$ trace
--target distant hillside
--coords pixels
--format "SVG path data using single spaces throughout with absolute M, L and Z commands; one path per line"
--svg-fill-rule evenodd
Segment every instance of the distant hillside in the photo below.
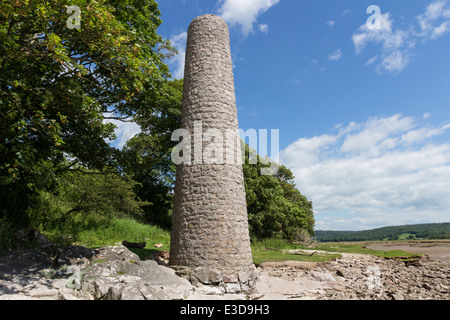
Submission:
M 402 240 L 425 239 L 450 239 L 450 223 L 440 223 L 436 224 L 424 224 L 414 225 L 392 226 L 363 231 L 319 231 L 321 230 L 315 232 L 315 238 L 320 242 L 358 241 L 371 241 Z

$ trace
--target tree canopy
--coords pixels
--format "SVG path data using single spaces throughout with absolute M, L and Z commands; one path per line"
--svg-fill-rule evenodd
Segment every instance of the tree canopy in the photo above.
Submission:
M 157 28 L 162 23 L 156 1 L 150 0 L 122 0 L 74 1 L 62 0 L 44 1 L 22 0 L 3 0 L 0 9 L 0 154 L 0 211 L 17 214 L 30 205 L 35 191 L 50 187 L 57 175 L 78 165 L 86 168 L 102 170 L 115 165 L 117 152 L 107 144 L 104 139 L 114 139 L 114 126 L 104 120 L 115 119 L 127 121 L 141 114 L 148 114 L 153 107 L 154 101 L 169 75 L 164 59 L 173 53 L 167 41 L 157 34 Z M 67 12 L 68 5 L 78 5 L 81 13 L 81 29 L 70 29 L 66 23 L 70 16 Z
M 275 176 L 261 175 L 261 168 L 265 166 L 269 167 L 271 165 L 264 165 L 258 154 L 247 145 L 245 145 L 246 156 L 243 168 L 246 193 L 247 205 L 251 237 L 259 239 L 270 238 L 281 238 L 293 241 L 302 241 L 305 236 L 314 234 L 314 226 L 315 222 L 313 214 L 312 202 L 307 200 L 295 186 L 293 173 L 289 169 L 282 165 L 278 165 L 278 172 Z M 257 159 L 256 164 L 250 164 L 255 157 Z

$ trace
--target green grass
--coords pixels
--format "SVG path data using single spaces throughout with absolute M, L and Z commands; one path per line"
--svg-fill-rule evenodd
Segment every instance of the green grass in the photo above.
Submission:
M 257 241 L 252 241 L 252 249 L 265 249 L 267 248 L 281 250 L 287 250 L 304 249 L 304 247 L 297 244 L 294 244 L 286 240 L 282 239 L 276 239 L 268 238 L 270 239 L 265 239 Z
M 152 256 L 158 251 L 170 251 L 170 233 L 162 228 L 156 226 L 144 224 L 132 219 L 126 218 L 114 218 L 106 224 L 99 224 L 94 228 L 80 231 L 77 235 L 77 244 L 92 248 L 119 245 L 125 240 L 129 242 L 146 242 L 146 247 L 142 249 L 131 248 L 130 251 L 134 252 L 142 259 Z M 162 244 L 163 246 L 159 248 L 155 247 L 155 244 Z
M 420 256 L 420 254 L 412 253 L 401 250 L 391 250 L 389 251 L 366 249 L 366 243 L 360 243 L 356 244 L 352 243 L 328 243 L 319 245 L 313 249 L 304 247 L 290 243 L 284 240 L 266 239 L 252 244 L 252 248 L 253 260 L 256 265 L 266 262 L 298 261 L 311 262 L 319 262 L 328 261 L 341 256 L 339 253 L 369 254 L 389 259 L 397 259 L 405 261 L 409 258 Z M 318 252 L 311 256 L 305 255 L 297 255 L 289 254 L 286 250 L 303 249 L 323 251 L 328 253 L 320 253 Z M 268 250 L 272 248 L 277 250 Z
M 329 243 L 320 245 L 315 249 L 330 252 L 355 253 L 353 254 L 369 254 L 377 256 L 384 258 L 388 258 L 392 259 L 398 257 L 411 257 L 420 256 L 420 254 L 412 253 L 401 250 L 391 250 L 389 251 L 366 249 L 367 243 L 360 243 L 356 244 L 352 243 Z
M 335 258 L 341 257 L 341 254 L 321 253 L 316 253 L 312 256 L 308 255 L 302 255 L 285 252 L 276 251 L 261 249 L 252 249 L 253 262 L 255 265 L 259 265 L 265 262 L 279 262 L 290 261 L 313 262 L 320 262 L 329 261 Z
M 129 242 L 146 242 L 146 248 L 154 248 L 154 244 L 163 244 L 162 250 L 168 250 L 170 243 L 170 233 L 156 226 L 139 223 L 138 221 L 132 219 L 114 218 L 106 225 L 101 225 L 97 227 L 79 232 L 77 236 L 77 243 L 90 247 L 97 247 L 115 245 L 125 240 Z
M 80 245 L 92 248 L 121 245 L 122 241 L 135 242 L 145 242 L 147 246 L 143 249 L 130 249 L 134 252 L 139 255 L 141 259 L 152 255 L 157 251 L 168 251 L 170 248 L 170 233 L 160 227 L 146 224 L 130 218 L 113 218 L 109 219 L 98 217 L 93 217 L 89 216 L 79 219 L 75 219 L 68 225 L 63 228 L 60 227 L 42 231 L 50 241 L 64 246 L 69 245 Z M 164 245 L 159 248 L 155 247 L 155 243 Z
M 319 262 L 328 261 L 341 256 L 340 254 L 324 253 L 316 253 L 312 255 L 305 254 L 305 255 L 290 253 L 289 250 L 310 249 L 300 245 L 291 243 L 282 239 L 266 239 L 259 241 L 252 242 L 252 255 L 254 264 L 258 265 L 265 262 L 299 261 L 306 262 Z
M 119 245 L 125 240 L 131 242 L 146 242 L 146 247 L 143 249 L 130 249 L 142 259 L 153 255 L 158 251 L 162 250 L 166 251 L 170 251 L 170 232 L 156 226 L 148 225 L 129 218 L 113 218 L 113 219 L 99 221 L 77 226 L 76 230 L 75 241 L 71 244 L 80 245 L 92 248 L 99 247 Z M 365 248 L 366 243 L 330 243 L 322 244 L 314 248 L 314 250 L 325 251 L 324 253 L 317 252 L 311 256 L 307 254 L 297 254 L 289 253 L 288 250 L 305 249 L 311 249 L 280 239 L 267 239 L 259 241 L 254 241 L 251 245 L 253 261 L 257 265 L 266 262 L 300 261 L 309 262 L 319 262 L 328 261 L 340 257 L 340 253 L 371 254 L 385 258 L 406 257 L 418 256 L 415 254 L 399 250 L 387 251 L 373 250 Z M 156 248 L 154 244 L 163 244 L 162 248 Z

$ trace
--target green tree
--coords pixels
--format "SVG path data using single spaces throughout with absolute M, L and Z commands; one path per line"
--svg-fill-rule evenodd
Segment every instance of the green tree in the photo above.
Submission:
M 142 129 L 142 133 L 129 140 L 122 152 L 122 166 L 125 173 L 140 184 L 135 191 L 140 198 L 152 204 L 144 207 L 144 215 L 148 222 L 170 229 L 171 223 L 170 214 L 172 206 L 176 168 L 171 159 L 171 150 L 178 143 L 171 141 L 172 132 L 179 128 L 179 120 L 181 111 L 183 80 L 174 80 L 168 82 L 155 100 L 152 110 L 136 118 Z
M 305 198 L 295 187 L 293 174 L 290 170 L 283 166 L 279 166 L 278 174 L 274 176 L 267 176 L 259 174 L 264 166 L 260 160 L 259 155 L 247 145 L 245 145 L 246 155 L 245 163 L 243 167 L 248 213 L 250 231 L 251 237 L 259 239 L 275 237 L 287 239 L 293 241 L 297 241 L 305 237 L 305 233 L 310 235 L 314 235 L 314 220 L 312 208 L 312 203 Z M 256 164 L 251 164 L 253 159 L 257 159 Z
M 12 216 L 17 220 L 24 218 L 25 209 L 33 205 L 37 191 L 50 187 L 57 176 L 78 166 L 85 168 L 102 170 L 116 165 L 117 152 L 105 142 L 106 138 L 114 139 L 114 126 L 104 120 L 115 119 L 127 121 L 142 114 L 149 114 L 155 98 L 169 76 L 169 72 L 164 60 L 173 53 L 167 41 L 157 34 L 157 28 L 161 24 L 160 13 L 156 2 L 152 0 L 100 0 L 96 1 L 76 0 L 56 0 L 46 1 L 24 0 L 2 0 L 0 9 L 0 214 Z M 67 25 L 69 5 L 78 5 L 81 11 L 81 29 L 69 29 Z

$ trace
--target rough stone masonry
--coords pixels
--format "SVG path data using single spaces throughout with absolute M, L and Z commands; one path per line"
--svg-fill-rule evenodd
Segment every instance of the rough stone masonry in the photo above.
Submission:
M 225 161 L 225 155 L 212 155 L 221 161 L 211 161 L 211 153 L 201 155 L 213 143 L 223 145 L 228 158 L 241 156 L 241 148 L 227 148 L 231 146 L 220 139 L 220 135 L 224 137 L 231 131 L 236 133 L 235 139 L 239 140 L 235 92 L 228 26 L 222 18 L 209 14 L 195 18 L 189 26 L 186 53 L 181 128 L 188 130 L 191 134 L 192 154 L 193 161 L 189 164 L 183 163 L 177 166 L 171 238 L 170 264 L 175 267 L 180 266 L 184 274 L 191 279 L 206 284 L 216 284 L 235 292 L 248 289 L 254 282 L 255 269 L 251 254 L 242 163 Z M 203 133 L 212 131 L 220 134 L 206 139 Z

